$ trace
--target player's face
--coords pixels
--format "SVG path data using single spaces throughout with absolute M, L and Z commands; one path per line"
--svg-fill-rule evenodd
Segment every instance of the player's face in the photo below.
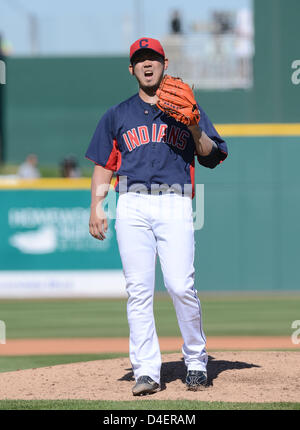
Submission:
M 134 75 L 137 79 L 141 88 L 146 90 L 149 89 L 157 89 L 162 78 L 164 70 L 167 68 L 167 60 L 162 57 L 158 54 L 153 51 L 149 50 L 144 50 L 137 53 L 134 58 L 133 64 L 129 66 L 130 73 Z

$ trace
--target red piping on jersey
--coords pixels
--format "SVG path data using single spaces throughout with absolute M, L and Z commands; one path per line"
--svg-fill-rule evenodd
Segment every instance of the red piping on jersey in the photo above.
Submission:
M 118 158 L 120 158 L 119 155 L 120 153 L 118 148 L 117 141 L 115 138 L 113 141 L 113 148 L 110 155 L 108 160 L 105 166 L 104 167 L 110 170 L 114 171 L 118 170 Z
M 116 180 L 114 186 L 114 190 L 115 190 L 119 182 L 119 175 L 117 175 Z
M 121 153 L 118 148 L 117 150 L 118 152 L 117 162 L 117 166 L 116 170 L 117 172 L 120 168 L 122 163 L 122 157 Z M 114 187 L 115 190 L 119 182 L 119 175 L 117 175 Z M 117 143 L 116 144 L 117 146 Z
M 100 166 L 113 171 L 118 171 L 121 166 L 122 162 L 121 152 L 119 151 L 116 138 L 115 140 L 114 138 L 113 144 L 113 148 L 108 160 L 105 166 L 103 166 L 99 164 L 87 157 L 86 158 L 91 161 L 94 162 L 95 165 Z M 114 189 L 116 188 L 119 182 L 119 177 L 118 174 L 114 185 Z
M 192 186 L 192 198 L 194 198 L 195 194 L 195 159 L 193 159 L 192 163 L 190 165 L 190 174 Z

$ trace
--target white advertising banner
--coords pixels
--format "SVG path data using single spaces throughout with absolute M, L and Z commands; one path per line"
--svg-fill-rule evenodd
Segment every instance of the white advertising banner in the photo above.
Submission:
M 118 270 L 103 270 L 87 271 L 82 270 L 78 271 L 0 271 L 0 299 L 7 298 L 57 298 L 104 297 L 127 297 L 123 272 Z

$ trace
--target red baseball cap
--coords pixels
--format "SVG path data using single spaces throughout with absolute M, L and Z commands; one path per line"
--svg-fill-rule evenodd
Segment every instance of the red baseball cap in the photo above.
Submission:
M 149 49 L 159 54 L 164 58 L 165 57 L 165 53 L 163 48 L 161 44 L 158 40 L 150 38 L 145 37 L 139 39 L 132 44 L 130 48 L 130 60 L 131 60 L 134 54 L 141 50 L 145 49 Z

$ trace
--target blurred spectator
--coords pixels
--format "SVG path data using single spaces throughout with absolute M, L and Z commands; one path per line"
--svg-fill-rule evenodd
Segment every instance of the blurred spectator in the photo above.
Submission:
M 37 168 L 38 163 L 38 159 L 36 155 L 37 154 L 29 154 L 26 158 L 25 160 L 19 167 L 17 174 L 20 178 L 38 178 L 41 176 L 38 167 Z
M 182 26 L 180 14 L 178 10 L 174 10 L 171 17 L 170 26 L 170 30 L 171 34 L 182 34 Z
M 227 11 L 214 11 L 212 15 L 212 32 L 214 44 L 214 56 L 221 58 L 225 55 L 225 48 L 226 40 L 224 36 L 233 32 L 233 28 L 232 19 L 231 13 Z
M 64 159 L 61 164 L 61 176 L 67 178 L 74 178 L 81 177 L 81 172 L 79 166 L 78 168 L 78 163 L 75 157 L 71 156 Z
M 230 12 L 220 11 L 214 11 L 213 14 L 213 33 L 221 35 L 229 33 L 233 31 L 232 17 Z
M 184 56 L 184 44 L 182 26 L 182 20 L 179 11 L 174 9 L 170 14 L 168 24 L 169 28 L 169 32 L 165 37 L 163 41 L 163 45 L 167 53 L 168 58 L 172 64 L 172 72 L 174 75 L 178 75 Z

